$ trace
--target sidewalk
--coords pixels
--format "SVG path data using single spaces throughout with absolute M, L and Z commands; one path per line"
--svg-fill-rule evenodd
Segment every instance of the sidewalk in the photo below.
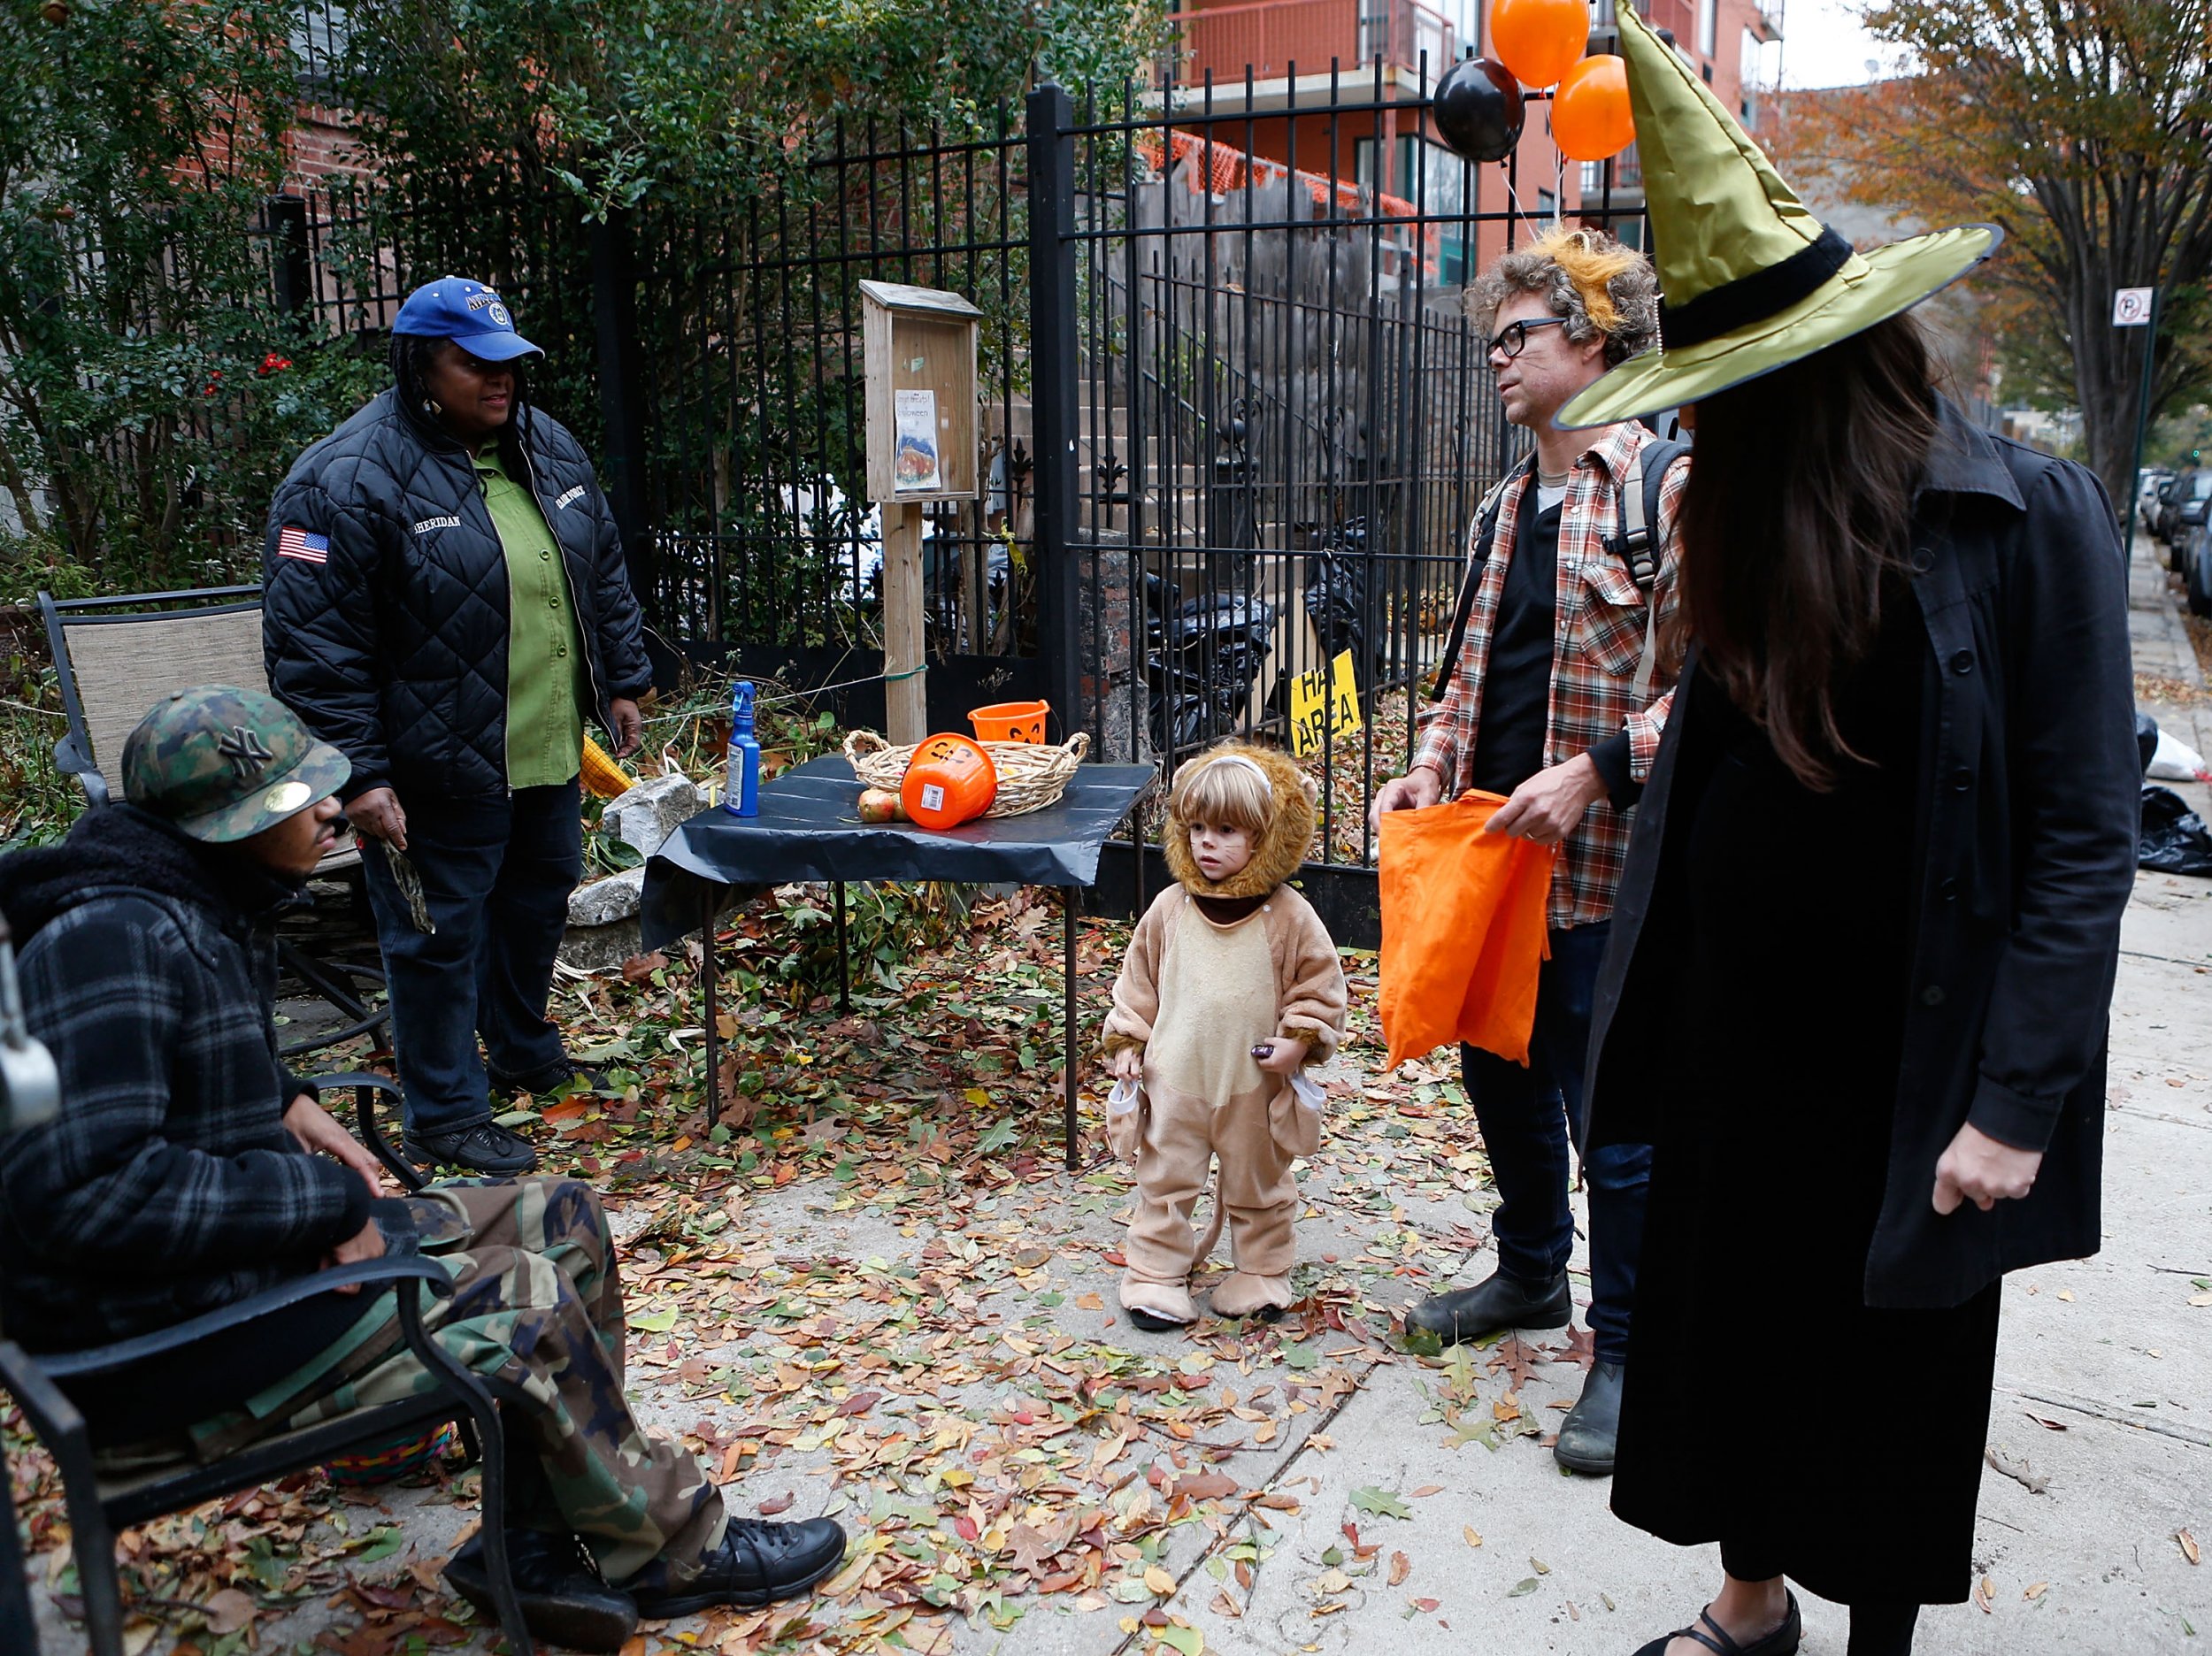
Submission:
M 2175 1535 L 2212 1530 L 2212 882 L 2142 874 L 2126 918 L 2113 1021 L 2104 1253 L 2093 1260 L 2017 1274 L 2008 1281 L 1989 1444 L 2042 1490 L 1985 1469 L 1978 1530 L 1976 1602 L 1924 1613 L 1917 1647 L 1931 1652 L 2124 1656 L 2212 1648 L 2212 1565 L 2192 1566 Z M 1209 1646 L 1254 1656 L 1284 1650 L 1551 1652 L 1618 1656 L 1690 1618 L 1719 1579 L 1717 1548 L 1686 1554 L 1611 1518 L 1603 1485 L 1562 1476 L 1532 1444 L 1449 1451 L 1439 1427 L 1421 1424 L 1440 1376 L 1394 1366 L 1379 1372 L 1328 1428 L 1338 1449 L 1286 1467 L 1278 1484 L 1315 1478 L 1302 1519 L 1287 1527 L 1241 1621 L 1205 1614 L 1210 1583 L 1183 1596 Z M 2193 656 L 2147 541 L 2138 542 L 2131 624 L 2139 676 L 2193 687 L 2196 700 L 2146 706 L 2162 724 L 2202 751 L 2212 717 Z M 1763 1386 L 1788 1382 L 1749 1321 L 1712 1352 L 1710 1430 L 1755 1430 Z M 1343 1546 L 1340 1521 L 1411 1560 L 1403 1587 L 1388 1589 L 1386 1568 L 1356 1581 L 1342 1614 L 1320 1619 L 1327 1548 Z M 1913 1430 L 1914 1353 L 1868 1353 L 1863 1406 Z M 1361 1485 L 1407 1491 L 1440 1484 L 1412 1523 L 1368 1519 L 1348 1503 Z M 1807 1652 L 1841 1656 L 1847 1620 L 1838 1607 L 1806 1600 Z M 1540 1410 L 1575 1394 L 1540 1368 L 1520 1399 Z M 2187 784 L 2179 790 L 2203 811 L 2208 790 Z

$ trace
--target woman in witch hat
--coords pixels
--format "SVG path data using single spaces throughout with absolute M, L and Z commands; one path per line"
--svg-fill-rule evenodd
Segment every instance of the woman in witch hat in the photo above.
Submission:
M 1671 721 L 1638 813 L 1594 1021 L 1586 1142 L 1647 1140 L 1655 1149 L 1612 1499 L 1619 1516 L 1677 1545 L 1720 1544 L 1724 1583 L 1691 1627 L 1649 1643 L 1638 1656 L 1792 1656 L 1801 1614 L 1785 1580 L 1851 1607 L 1851 1656 L 1909 1652 L 1920 1606 L 1966 1598 L 2003 1272 L 2097 1250 L 2107 1010 L 2133 865 L 2138 786 L 2123 557 L 2110 507 L 2092 473 L 1977 431 L 1932 387 L 1929 351 L 1909 309 L 1994 250 L 1996 230 L 1967 226 L 1859 253 L 1815 219 L 1684 63 L 1624 6 L 1619 19 L 1663 288 L 1662 349 L 1618 366 L 1562 409 L 1563 427 L 1591 427 L 1683 405 L 1696 435 L 1682 519 L 1684 668 Z M 1713 1363 L 1749 1350 L 1757 1361 L 1740 1422 L 1714 1430 Z

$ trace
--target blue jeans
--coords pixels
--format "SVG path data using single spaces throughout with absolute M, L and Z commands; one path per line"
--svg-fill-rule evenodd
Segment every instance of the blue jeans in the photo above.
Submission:
M 407 824 L 406 855 L 419 878 L 434 932 L 419 932 L 378 844 L 364 843 L 363 868 L 387 975 L 396 1062 L 409 1131 L 418 1135 L 452 1132 L 491 1120 L 489 1086 L 538 1091 L 562 1085 L 572 1074 L 559 1031 L 545 1016 L 555 959 L 565 926 L 568 900 L 581 874 L 582 855 L 579 788 L 574 781 L 478 799 L 449 801 L 422 791 L 400 796 Z
M 1602 923 L 1550 932 L 1551 958 L 1541 965 L 1528 1067 L 1470 1046 L 1462 1047 L 1462 1073 L 1489 1158 L 1500 1202 L 1492 1217 L 1500 1269 L 1510 1276 L 1536 1284 L 1553 1281 L 1568 1264 L 1574 1239 L 1568 1157 L 1571 1130 L 1579 1154 L 1580 1118 L 1594 990 L 1609 927 Z M 1624 1361 L 1651 1161 L 1650 1146 L 1614 1144 L 1581 1158 L 1589 1201 L 1593 1299 L 1587 1318 L 1598 1361 Z

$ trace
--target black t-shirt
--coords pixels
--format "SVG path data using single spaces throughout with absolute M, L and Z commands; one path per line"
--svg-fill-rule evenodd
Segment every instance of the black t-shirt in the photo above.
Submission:
M 1532 483 L 1525 498 L 1493 628 L 1488 665 L 1483 687 L 1471 779 L 1471 787 L 1507 795 L 1543 767 L 1555 634 L 1556 571 L 1562 510 L 1559 503 L 1532 513 L 1536 492 Z

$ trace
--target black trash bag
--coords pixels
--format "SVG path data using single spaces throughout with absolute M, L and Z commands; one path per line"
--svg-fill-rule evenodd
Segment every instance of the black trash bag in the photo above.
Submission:
M 1325 659 L 1333 661 L 1338 654 L 1348 651 L 1353 656 L 1356 678 L 1363 695 L 1372 687 L 1378 656 L 1371 652 L 1365 633 L 1368 567 L 1367 524 L 1363 517 L 1346 520 L 1323 548 L 1308 556 L 1303 602 Z
M 2140 773 L 2146 776 L 2155 754 L 2160 734 L 2159 728 L 2154 720 L 2139 710 L 2135 716 L 2135 729 L 2139 749 Z
M 1253 686 L 1261 674 L 1271 641 L 1275 610 L 1263 601 L 1240 592 L 1224 592 L 1175 603 L 1175 589 L 1148 575 L 1148 671 L 1152 732 L 1156 746 L 1182 749 L 1228 735 L 1241 723 Z
M 2167 787 L 2153 786 L 2142 789 L 2139 855 L 2139 867 L 2171 873 L 2212 878 L 2212 832 L 2181 796 Z

